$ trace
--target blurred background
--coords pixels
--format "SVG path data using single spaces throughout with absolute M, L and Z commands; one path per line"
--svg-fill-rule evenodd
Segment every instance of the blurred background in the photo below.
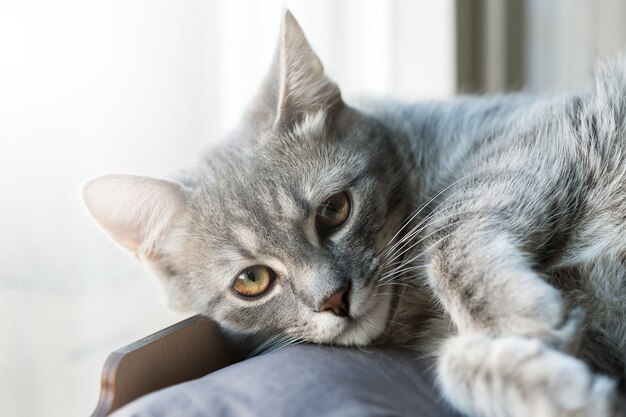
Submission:
M 363 93 L 399 96 L 411 100 L 447 98 L 457 93 L 510 91 L 523 88 L 540 91 L 557 91 L 583 87 L 597 58 L 612 55 L 626 42 L 626 2 L 619 0 L 392 0 L 257 0 L 111 0 L 102 2 L 75 0 L 0 0 L 0 416 L 87 416 L 96 406 L 101 366 L 109 352 L 183 318 L 162 305 L 157 283 L 131 256 L 113 244 L 88 216 L 78 195 L 83 181 L 99 173 L 115 171 L 161 176 L 189 164 L 208 143 L 215 140 L 233 125 L 267 69 L 275 46 L 283 6 L 288 6 L 302 25 L 310 41 L 347 99 Z

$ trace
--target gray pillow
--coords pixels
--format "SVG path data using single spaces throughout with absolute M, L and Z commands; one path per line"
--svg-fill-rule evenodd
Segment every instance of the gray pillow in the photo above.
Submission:
M 430 369 L 432 362 L 417 358 L 417 353 L 406 350 L 374 348 L 365 350 L 303 345 L 298 345 L 240 362 L 199 379 L 173 386 L 142 397 L 113 413 L 113 417 L 192 417 L 209 416 L 236 417 L 269 416 L 335 416 L 339 417 L 396 416 L 449 417 L 459 416 L 440 400 L 440 396 L 433 384 Z

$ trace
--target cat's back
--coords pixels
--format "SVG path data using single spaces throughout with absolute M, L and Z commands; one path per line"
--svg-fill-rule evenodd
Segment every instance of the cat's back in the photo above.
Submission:
M 559 141 L 567 143 L 568 154 L 574 163 L 580 179 L 580 193 L 585 196 L 584 205 L 581 209 L 585 214 L 581 221 L 585 227 L 580 232 L 580 239 L 596 243 L 578 254 L 579 258 L 592 258 L 600 254 L 609 255 L 626 263 L 626 58 L 623 54 L 618 59 L 605 63 L 598 68 L 591 87 L 587 92 L 573 98 L 567 103 L 561 123 Z
M 598 67 L 590 89 L 564 99 L 562 104 L 553 106 L 553 112 L 542 116 L 545 127 L 543 141 L 549 144 L 542 149 L 553 155 L 553 160 L 560 164 L 560 183 L 569 185 L 559 212 L 564 221 L 555 232 L 563 246 L 557 261 L 547 271 L 555 284 L 562 289 L 570 305 L 583 307 L 587 315 L 586 319 L 588 336 L 582 345 L 582 354 L 606 372 L 623 367 L 626 348 L 626 329 L 623 318 L 626 313 L 626 59 L 622 56 Z

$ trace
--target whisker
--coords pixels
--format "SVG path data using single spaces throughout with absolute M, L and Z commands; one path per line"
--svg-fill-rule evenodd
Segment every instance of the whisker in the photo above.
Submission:
M 471 176 L 479 173 L 490 168 L 486 167 L 467 174 L 460 178 L 456 180 L 444 188 L 431 198 L 425 203 L 404 221 L 401 224 L 398 231 L 390 238 L 385 246 L 389 246 L 408 224 L 416 217 L 431 203 L 437 198 L 444 193 L 449 189 L 455 185 Z M 457 192 L 455 191 L 451 196 Z
M 276 335 L 278 336 L 273 336 L 263 341 L 256 347 L 252 351 L 249 355 L 250 357 L 268 353 L 276 351 L 288 346 L 304 343 L 306 342 L 305 338 L 296 336 L 286 335 Z
M 420 275 L 416 275 L 407 277 L 402 275 L 413 270 L 413 266 L 411 266 L 397 271 L 392 274 L 381 279 L 381 284 L 391 283 L 396 280 L 401 279 L 405 282 L 410 279 L 415 278 L 420 278 Z M 406 261 L 405 265 L 409 265 L 417 260 L 422 256 L 427 253 L 433 247 L 451 235 L 451 233 L 446 234 L 446 235 L 434 242 L 417 255 Z M 420 265 L 421 269 L 425 268 L 427 265 Z M 448 226 L 441 227 L 439 230 L 443 229 Z M 432 233 L 436 233 L 436 231 Z M 424 237 L 427 238 L 428 236 Z
M 411 246 L 412 247 L 416 246 L 417 245 L 426 239 L 440 231 L 455 225 L 461 222 L 461 219 L 457 221 L 453 222 L 439 228 L 428 234 L 420 239 Z M 383 274 L 383 276 L 387 275 L 388 274 Z
M 443 201 L 427 216 L 411 229 L 411 231 L 405 236 L 392 248 L 388 251 L 385 257 L 391 256 L 397 251 L 406 246 L 414 236 L 423 230 L 424 228 L 419 228 L 422 224 L 432 218 L 439 214 L 456 206 L 467 203 L 472 201 L 479 200 L 479 198 L 468 199 L 451 204 L 442 208 L 439 207 L 460 190 L 458 190 Z M 400 248 L 396 248 L 397 244 L 401 244 Z M 429 226 L 427 222 L 426 227 Z M 440 219 L 436 220 L 439 221 Z

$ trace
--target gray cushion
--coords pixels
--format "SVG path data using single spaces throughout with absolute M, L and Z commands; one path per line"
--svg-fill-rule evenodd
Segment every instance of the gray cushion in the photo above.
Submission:
M 114 413 L 113 417 L 184 417 L 217 416 L 229 417 L 268 416 L 335 416 L 340 417 L 397 416 L 444 417 L 458 416 L 442 400 L 433 385 L 430 370 L 432 362 L 417 358 L 417 354 L 408 350 L 380 349 L 359 350 L 308 345 L 297 345 L 247 360 L 228 367 L 196 380 L 173 386 L 140 398 Z

